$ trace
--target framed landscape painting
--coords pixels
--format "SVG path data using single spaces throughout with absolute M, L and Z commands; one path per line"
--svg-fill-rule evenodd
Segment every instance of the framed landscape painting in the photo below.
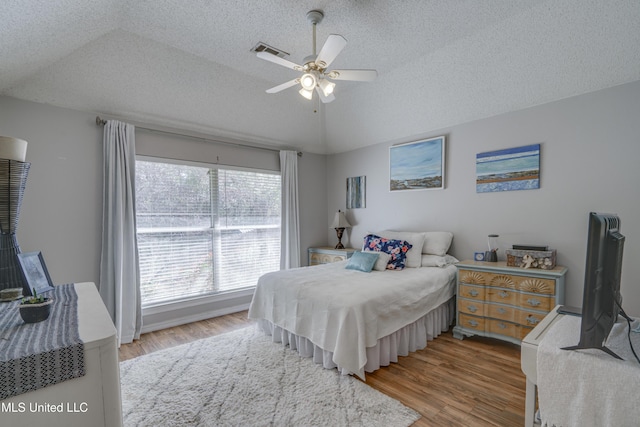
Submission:
M 420 190 L 431 189 L 444 189 L 445 157 L 445 135 L 425 140 L 402 144 L 390 147 L 390 191 Z
M 540 187 L 540 144 L 536 144 L 476 154 L 476 193 L 536 189 Z

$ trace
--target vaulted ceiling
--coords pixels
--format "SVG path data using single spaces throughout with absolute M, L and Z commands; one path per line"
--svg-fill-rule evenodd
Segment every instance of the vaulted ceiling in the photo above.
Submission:
M 636 0 L 342 0 L 240 0 L 5 0 L 0 10 L 0 95 L 103 114 L 108 116 L 228 138 L 319 153 L 336 153 L 386 141 L 404 141 L 446 127 L 640 79 L 640 3 Z M 268 95 L 264 90 L 299 76 L 295 71 L 258 59 L 250 49 L 260 41 L 289 53 L 288 60 L 299 63 L 312 52 L 312 28 L 305 15 L 311 9 L 323 10 L 325 18 L 317 27 L 318 50 L 329 34 L 341 34 L 349 42 L 330 68 L 377 68 L 379 78 L 371 83 L 337 82 L 334 102 L 327 104 L 304 100 L 294 88 Z

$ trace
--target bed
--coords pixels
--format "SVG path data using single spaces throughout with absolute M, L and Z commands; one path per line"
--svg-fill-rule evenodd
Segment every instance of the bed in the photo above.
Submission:
M 374 249 L 367 238 L 372 236 L 409 245 L 403 267 L 393 264 L 394 258 L 382 248 L 378 248 L 376 268 L 368 270 L 348 268 L 352 260 L 309 267 L 304 267 L 264 274 L 259 280 L 249 310 L 249 318 L 256 319 L 264 332 L 272 336 L 273 341 L 288 345 L 305 357 L 309 357 L 326 368 L 337 368 L 342 374 L 354 374 L 365 380 L 365 373 L 397 361 L 397 357 L 424 348 L 427 342 L 448 329 L 455 315 L 454 302 L 456 269 L 453 263 L 458 260 L 446 254 L 452 239 L 451 233 L 434 249 L 435 238 L 427 245 L 429 233 L 386 232 L 367 234 L 363 249 Z

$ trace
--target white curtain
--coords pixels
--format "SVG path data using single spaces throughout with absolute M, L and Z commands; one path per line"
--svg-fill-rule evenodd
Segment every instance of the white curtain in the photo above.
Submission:
M 281 229 L 281 250 L 280 265 L 281 269 L 287 269 L 300 267 L 299 217 L 298 198 L 298 155 L 296 151 L 288 151 L 282 150 L 280 154 L 281 180 L 282 190 Z
M 131 342 L 139 338 L 142 325 L 142 315 L 140 297 L 139 274 L 136 231 L 135 200 L 135 126 L 114 120 L 108 120 L 104 128 L 103 147 L 104 157 L 102 249 L 100 279 L 100 293 L 117 329 L 118 345 Z

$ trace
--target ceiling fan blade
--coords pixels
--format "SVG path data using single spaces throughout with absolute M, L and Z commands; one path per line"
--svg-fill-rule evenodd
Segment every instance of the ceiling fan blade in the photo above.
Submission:
M 294 79 L 292 80 L 287 82 L 266 90 L 267 93 L 276 93 L 286 89 L 295 85 L 299 83 L 299 79 Z
M 334 80 L 366 81 L 371 81 L 375 80 L 377 76 L 377 70 L 353 69 L 355 70 L 333 70 L 327 73 L 326 72 L 326 76 Z
M 287 60 L 272 54 L 265 52 L 258 52 L 257 57 L 277 64 L 297 71 L 302 71 L 303 67 L 299 65 Z
M 316 92 L 318 93 L 320 100 L 324 103 L 329 103 L 335 100 L 335 96 L 332 94 L 325 96 L 324 92 L 322 91 L 320 87 L 316 86 Z
M 328 68 L 337 56 L 343 49 L 346 45 L 347 42 L 345 38 L 340 35 L 334 34 L 330 34 L 327 39 L 316 58 L 315 62 L 320 68 L 324 69 Z

